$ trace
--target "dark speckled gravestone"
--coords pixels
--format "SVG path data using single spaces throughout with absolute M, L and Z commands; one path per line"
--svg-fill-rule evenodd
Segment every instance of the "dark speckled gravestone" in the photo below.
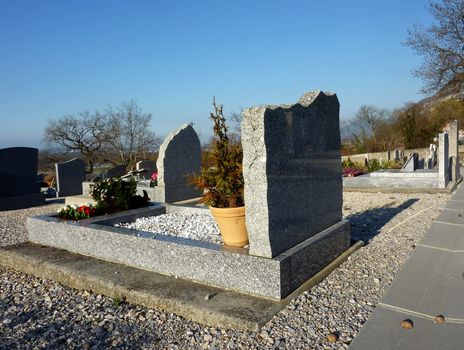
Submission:
M 44 200 L 44 196 L 40 193 L 40 189 L 37 180 L 38 153 L 38 149 L 25 147 L 13 147 L 9 148 L 0 149 L 0 210 L 17 209 L 43 204 Z
M 82 194 L 82 184 L 85 180 L 85 163 L 83 160 L 74 158 L 68 161 L 60 163 L 56 163 L 55 166 L 57 186 L 57 197 L 62 197 Z

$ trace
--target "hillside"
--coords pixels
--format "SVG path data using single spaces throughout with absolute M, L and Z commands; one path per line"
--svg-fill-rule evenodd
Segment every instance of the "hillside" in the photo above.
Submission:
M 451 99 L 464 100 L 464 73 L 460 73 L 455 75 L 455 77 L 434 95 L 426 98 L 418 102 L 418 104 L 423 106 L 426 109 L 433 107 L 437 103 Z

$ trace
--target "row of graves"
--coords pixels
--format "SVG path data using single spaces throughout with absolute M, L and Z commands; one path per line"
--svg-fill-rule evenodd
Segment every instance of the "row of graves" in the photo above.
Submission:
M 1 249 L 11 252 L 33 247 L 52 248 L 182 279 L 279 303 L 351 247 L 350 223 L 342 218 L 342 188 L 339 119 L 339 101 L 335 94 L 316 91 L 304 94 L 295 105 L 269 105 L 250 108 L 244 111 L 242 125 L 243 171 L 245 185 L 246 221 L 249 245 L 241 248 L 186 238 L 129 229 L 118 224 L 134 222 L 137 218 L 161 215 L 166 213 L 210 215 L 207 208 L 197 203 L 184 204 L 186 200 L 194 201 L 201 194 L 187 183 L 185 174 L 199 172 L 201 157 L 200 141 L 192 125 L 185 125 L 169 135 L 162 145 L 157 163 L 158 183 L 153 192 L 154 200 L 146 207 L 78 221 L 64 220 L 53 214 L 27 218 L 28 243 Z M 78 179 L 76 169 L 83 169 L 83 163 L 74 160 L 57 165 L 58 195 L 72 194 L 82 183 L 81 171 Z M 70 190 L 60 178 L 65 174 L 77 177 Z M 151 164 L 139 164 L 144 168 Z
M 145 207 L 77 221 L 65 220 L 54 214 L 27 218 L 28 242 L 0 249 L 0 255 L 43 249 L 43 263 L 52 249 L 126 266 L 245 295 L 275 303 L 280 303 L 340 256 L 351 250 L 350 223 L 342 218 L 343 185 L 341 170 L 339 115 L 339 101 L 335 94 L 316 91 L 304 94 L 294 105 L 268 105 L 249 108 L 243 112 L 242 129 L 243 166 L 246 225 L 249 244 L 243 247 L 233 247 L 223 244 L 133 229 L 123 226 L 138 219 L 173 213 L 180 215 L 210 215 L 208 208 L 197 203 L 200 193 L 187 182 L 186 175 L 199 172 L 201 164 L 201 151 L 199 138 L 191 125 L 185 125 L 168 136 L 161 146 L 157 163 L 158 185 L 150 189 L 147 175 L 155 168 L 153 163 L 139 163 L 137 190 L 147 192 L 152 201 Z M 56 165 L 58 195 L 83 201 L 87 201 L 89 184 L 84 181 L 84 164 L 78 159 Z M 437 187 L 446 187 L 449 180 L 449 134 L 441 134 L 437 171 L 430 169 Z M 26 272 L 48 278 L 43 266 L 36 268 L 32 266 L 22 268 Z M 126 176 L 123 168 L 109 170 L 106 176 Z M 61 276 L 59 282 L 72 284 L 72 279 Z M 400 174 L 419 174 L 424 172 L 415 170 Z M 209 322 L 204 315 L 196 321 Z M 15 259 L 3 259 L 5 264 Z
M 383 190 L 388 190 L 392 191 L 399 190 L 421 191 L 434 192 L 452 192 L 462 180 L 460 172 L 459 149 L 459 128 L 458 121 L 454 120 L 449 123 L 449 130 L 439 134 L 437 140 L 439 145 L 433 144 L 430 145 L 428 154 L 422 157 L 416 152 L 410 154 L 405 158 L 404 153 L 400 150 L 396 150 L 392 152 L 387 152 L 388 160 L 390 160 L 390 153 L 395 153 L 391 158 L 397 161 L 405 160 L 401 169 L 385 169 L 355 177 L 344 177 L 343 182 L 344 190 L 372 190 L 376 191 Z
M 197 134 L 191 125 L 186 124 L 170 134 L 161 145 L 157 162 L 149 160 L 143 160 L 136 163 L 136 169 L 127 173 L 124 165 L 119 165 L 105 171 L 99 178 L 121 177 L 125 178 L 134 177 L 137 182 L 137 193 L 142 196 L 146 192 L 151 201 L 170 203 L 198 198 L 201 193 L 189 184 L 185 175 L 199 172 L 201 164 L 201 145 Z M 65 197 L 66 204 L 93 203 L 94 201 L 90 195 L 91 187 L 94 181 L 85 181 L 85 163 L 79 159 L 74 159 L 69 161 L 56 164 L 57 197 Z M 157 185 L 150 188 L 151 178 L 155 172 Z

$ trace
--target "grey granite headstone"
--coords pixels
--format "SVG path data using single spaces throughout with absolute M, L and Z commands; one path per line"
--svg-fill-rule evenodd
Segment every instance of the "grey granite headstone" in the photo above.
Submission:
M 401 171 L 406 172 L 414 172 L 417 168 L 418 170 L 418 154 L 416 153 L 412 153 L 414 154 L 411 154 L 406 162 L 401 169 Z
M 246 221 L 250 244 L 250 254 L 271 258 L 291 248 L 341 220 L 342 216 L 342 189 L 339 122 L 339 101 L 335 94 L 317 91 L 304 94 L 297 104 L 292 105 L 262 106 L 250 108 L 243 112 L 242 126 L 243 168 L 245 184 Z
M 439 143 L 438 148 L 438 154 L 439 184 L 439 188 L 446 188 L 450 178 L 449 173 L 449 148 L 448 150 L 449 144 L 448 137 L 449 137 L 447 133 L 440 133 L 438 140 Z
M 450 165 L 451 181 L 457 181 L 460 177 L 459 151 L 459 125 L 458 120 L 454 120 L 450 122 L 449 133 L 449 149 Z
M 427 158 L 425 162 L 425 167 L 423 168 L 428 169 L 433 169 L 433 161 L 431 157 L 430 157 L 428 158 Z
M 37 181 L 38 159 L 38 149 L 25 147 L 13 147 L 9 148 L 0 149 L 0 210 L 17 209 L 42 204 L 44 201 L 44 197 L 40 192 L 40 188 Z
M 114 177 L 118 177 L 122 176 L 126 174 L 126 166 L 124 165 L 119 165 L 109 169 L 105 172 L 105 178 Z
M 419 158 L 417 164 L 417 169 L 415 170 L 420 169 L 425 169 L 425 159 L 423 158 Z
M 85 180 L 85 163 L 83 160 L 74 158 L 68 161 L 60 163 L 56 163 L 55 165 L 57 188 L 57 197 L 63 197 L 82 194 L 82 184 Z
M 141 174 L 140 173 L 140 178 L 145 179 L 150 179 L 152 174 L 157 171 L 156 170 L 156 164 L 154 161 L 150 160 L 143 160 L 136 163 L 136 169 L 139 170 L 145 169 L 147 171 Z
M 186 124 L 172 133 L 165 139 L 159 150 L 159 156 L 156 164 L 158 171 L 158 186 L 155 187 L 155 196 L 157 201 L 170 203 L 195 198 L 201 195 L 200 191 L 188 183 L 187 175 L 200 172 L 201 163 L 201 148 L 200 141 L 197 134 L 191 125 Z
M 430 144 L 429 147 L 429 158 L 431 159 L 432 167 L 430 169 L 434 168 L 436 164 L 437 155 L 436 154 L 437 148 L 435 144 Z

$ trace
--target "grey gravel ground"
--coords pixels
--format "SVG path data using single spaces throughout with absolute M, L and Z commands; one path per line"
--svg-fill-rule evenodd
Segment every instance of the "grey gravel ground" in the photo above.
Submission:
M 344 214 L 353 222 L 353 238 L 364 240 L 366 244 L 317 286 L 301 295 L 277 315 L 258 333 L 253 332 L 226 330 L 206 327 L 166 312 L 127 304 L 122 301 L 71 289 L 54 282 L 28 276 L 0 266 L 0 349 L 190 349 L 342 349 L 346 348 L 374 308 L 417 242 L 421 238 L 432 221 L 439 212 L 450 195 L 351 193 L 345 193 Z M 57 204 L 25 210 L 0 212 L 0 241 L 2 245 L 19 242 L 25 239 L 24 223 L 27 216 L 56 211 Z M 334 332 L 340 337 L 336 343 L 330 343 L 325 339 L 330 332 Z

